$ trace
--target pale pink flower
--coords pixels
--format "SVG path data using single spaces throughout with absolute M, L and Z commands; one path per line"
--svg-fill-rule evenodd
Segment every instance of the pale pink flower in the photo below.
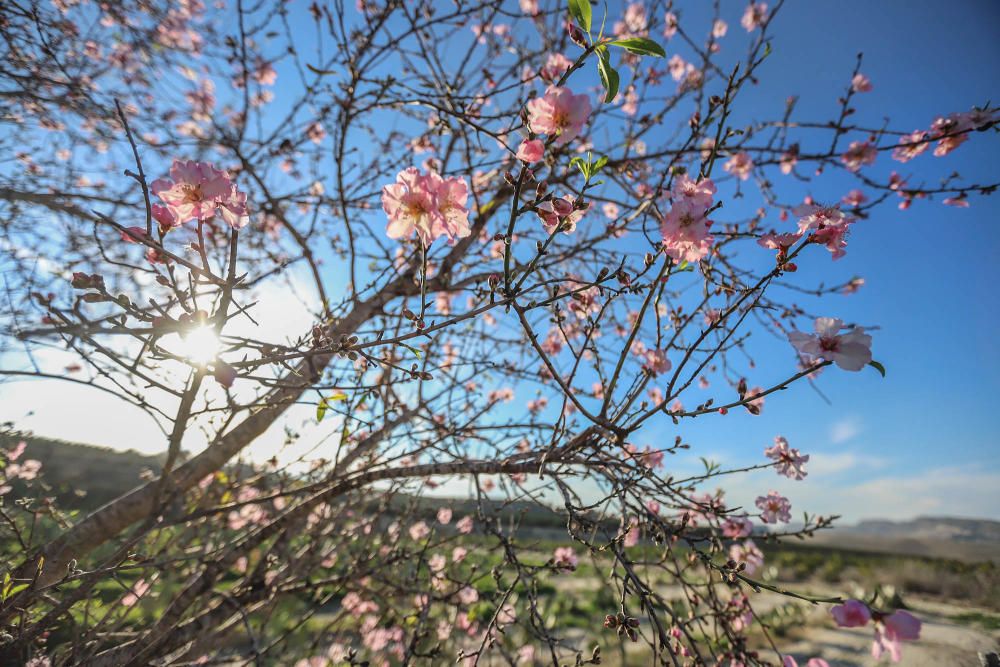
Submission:
M 452 519 L 453 513 L 451 509 L 446 507 L 443 507 L 438 510 L 436 518 L 439 523 L 446 525 L 450 523 Z
M 730 546 L 729 553 L 729 558 L 737 562 L 742 562 L 746 563 L 746 573 L 751 576 L 764 564 L 764 555 L 755 544 L 753 541 L 748 539 L 741 544 L 734 544 Z
M 686 174 L 682 174 L 675 178 L 671 190 L 671 194 L 674 201 L 684 199 L 696 206 L 700 206 L 706 209 L 712 206 L 714 196 L 717 190 L 712 180 L 707 178 L 696 182 Z
M 535 139 L 533 140 L 526 140 L 521 143 L 516 154 L 518 159 L 527 163 L 533 163 L 542 160 L 544 153 L 544 144 L 541 140 Z
M 468 554 L 468 550 L 466 548 L 459 546 L 455 546 L 452 552 L 452 561 L 455 563 L 459 563 L 463 561 Z
M 383 209 L 388 216 L 387 237 L 392 238 L 407 238 L 416 234 L 424 245 L 429 245 L 439 236 L 447 236 L 450 241 L 468 236 L 471 232 L 468 221 L 468 211 L 466 204 L 468 197 L 468 187 L 466 181 L 460 178 L 443 178 L 434 171 L 424 174 L 414 167 L 410 167 L 398 173 L 396 183 L 383 186 L 382 197 Z
M 150 186 L 151 192 L 162 200 L 176 218 L 182 222 L 192 219 L 205 220 L 212 218 L 221 200 L 230 200 L 233 186 L 228 175 L 224 172 L 215 168 L 209 163 L 175 160 L 170 171 L 171 179 L 156 179 Z
M 762 510 L 761 515 L 761 520 L 765 523 L 789 522 L 791 518 L 790 511 L 791 506 L 789 500 L 781 495 L 776 491 L 771 490 L 767 496 L 761 496 L 756 499 L 755 503 L 758 508 Z
M 900 162 L 905 163 L 926 151 L 930 145 L 930 134 L 923 130 L 916 130 L 910 134 L 900 137 L 898 145 L 892 150 L 892 158 Z
M 664 25 L 663 36 L 668 39 L 672 38 L 676 34 L 678 26 L 678 20 L 676 14 L 673 12 L 667 12 L 664 17 Z
M 708 232 L 712 223 L 705 215 L 705 208 L 687 199 L 676 200 L 661 222 L 661 233 L 664 243 L 665 252 L 674 259 L 680 261 L 697 262 L 708 254 L 714 239 Z
M 644 354 L 644 360 L 643 368 L 647 370 L 654 375 L 658 374 L 665 373 L 671 369 L 671 363 L 667 357 L 665 352 L 656 348 L 655 350 L 647 350 Z
M 859 171 L 862 166 L 873 164 L 877 156 L 877 148 L 868 141 L 861 142 L 855 141 L 850 143 L 847 151 L 841 156 L 841 160 L 849 170 L 855 172 Z
M 749 517 L 730 517 L 725 520 L 722 525 L 723 536 L 732 539 L 737 539 L 747 537 L 752 534 L 753 524 Z
M 627 7 L 622 20 L 615 23 L 613 27 L 613 32 L 615 36 L 621 38 L 633 36 L 644 36 L 648 31 L 648 20 L 645 5 L 641 2 L 632 2 Z
M 801 455 L 798 449 L 789 448 L 787 440 L 781 436 L 776 436 L 774 446 L 765 449 L 765 455 L 777 463 L 776 468 L 778 473 L 787 477 L 797 480 L 803 480 L 807 475 L 802 466 L 810 460 L 810 455 Z
M 555 143 L 560 146 L 568 143 L 580 133 L 591 112 L 590 100 L 587 95 L 575 95 L 566 87 L 550 87 L 542 97 L 531 100 L 527 105 L 530 126 L 533 132 L 557 137 Z
M 859 189 L 853 189 L 841 198 L 841 202 L 848 206 L 854 206 L 856 207 L 861 205 L 868 201 L 868 197 Z
M 573 549 L 569 547 L 559 547 L 555 549 L 553 557 L 553 564 L 561 569 L 573 570 L 578 566 L 578 558 Z
M 416 541 L 422 540 L 424 538 L 430 533 L 430 529 L 426 523 L 421 521 L 412 525 L 408 531 L 411 538 Z
M 831 607 L 830 612 L 838 626 L 847 628 L 856 627 L 864 627 L 871 619 L 871 613 L 867 605 L 860 601 L 853 599 L 849 599 L 842 604 Z
M 862 73 L 857 73 L 852 79 L 851 86 L 853 91 L 857 93 L 870 92 L 873 88 L 870 79 Z
M 789 340 L 799 353 L 808 358 L 832 361 L 844 370 L 859 371 L 872 360 L 871 347 L 872 338 L 859 327 L 854 327 L 844 334 L 839 332 L 846 327 L 839 318 L 821 317 L 815 320 L 815 335 L 793 330 L 788 335 Z
M 539 71 L 539 76 L 547 83 L 552 84 L 557 82 L 570 68 L 574 63 L 561 53 L 555 53 L 548 56 L 545 64 Z
M 459 590 L 458 595 L 459 600 L 462 604 L 467 606 L 476 603 L 479 599 L 479 595 L 477 590 L 470 586 L 466 586 Z
M 713 24 L 712 33 L 713 38 L 719 39 L 725 36 L 728 30 L 728 24 L 721 19 L 716 19 Z
M 473 520 L 471 516 L 465 516 L 456 523 L 456 528 L 460 533 L 464 534 L 468 534 L 472 532 L 473 528 Z
M 768 5 L 763 2 L 751 2 L 747 7 L 741 19 L 741 24 L 748 33 L 761 26 L 767 21 L 767 11 Z
M 771 249 L 778 250 L 780 255 L 784 256 L 789 248 L 801 239 L 801 233 L 780 233 L 770 232 L 764 234 L 758 240 L 758 245 Z
M 320 144 L 327 135 L 324 127 L 320 122 L 316 121 L 309 125 L 306 131 L 306 137 L 315 144 Z
M 616 220 L 620 213 L 620 207 L 616 204 L 612 202 L 608 202 L 602 205 L 602 212 L 608 219 L 612 220 Z
M 520 0 L 520 7 L 522 11 L 526 14 L 530 16 L 535 16 L 539 14 L 539 9 L 538 0 Z
M 750 155 L 745 151 L 734 154 L 723 166 L 723 170 L 736 176 L 741 180 L 748 180 L 754 165 Z

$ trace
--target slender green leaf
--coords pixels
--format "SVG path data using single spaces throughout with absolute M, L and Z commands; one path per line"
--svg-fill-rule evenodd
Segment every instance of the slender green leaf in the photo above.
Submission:
M 317 422 L 322 421 L 331 403 L 339 401 L 344 401 L 348 398 L 346 394 L 339 392 L 328 397 L 322 398 L 317 405 L 316 412 L 316 418 Z
M 632 37 L 609 42 L 610 45 L 619 46 L 634 54 L 659 57 L 665 57 L 665 50 L 656 42 L 650 39 L 641 37 Z
M 876 369 L 880 373 L 883 378 L 886 376 L 886 371 L 883 365 L 879 362 L 872 360 L 868 365 Z
M 589 33 L 591 29 L 592 15 L 592 9 L 589 0 L 568 0 L 568 6 L 570 15 L 576 21 L 579 26 Z
M 599 51 L 598 68 L 602 84 L 606 91 L 605 103 L 610 103 L 617 95 L 620 83 L 620 78 L 618 72 L 610 65 L 610 58 L 606 49 Z

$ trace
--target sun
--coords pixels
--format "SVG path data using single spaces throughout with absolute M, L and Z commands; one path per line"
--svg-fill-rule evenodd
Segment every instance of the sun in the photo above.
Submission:
M 205 364 L 212 361 L 217 357 L 220 346 L 220 341 L 213 327 L 206 325 L 195 328 L 182 336 L 183 348 L 183 356 L 192 361 L 199 364 Z

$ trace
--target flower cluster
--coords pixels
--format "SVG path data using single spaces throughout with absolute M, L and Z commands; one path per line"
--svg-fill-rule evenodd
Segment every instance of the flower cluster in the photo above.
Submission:
M 683 260 L 690 262 L 699 261 L 708 254 L 715 239 L 708 233 L 712 222 L 707 216 L 712 204 L 716 188 L 711 179 L 703 179 L 697 182 L 685 175 L 681 175 L 675 180 L 671 192 L 671 208 L 661 221 L 661 232 L 666 254 L 678 261 Z
M 861 327 L 852 327 L 844 334 L 839 333 L 846 328 L 840 318 L 820 317 L 815 320 L 815 335 L 793 330 L 788 335 L 789 340 L 799 353 L 808 360 L 822 359 L 836 363 L 843 370 L 859 371 L 872 361 L 871 347 L 872 339 Z
M 471 232 L 469 225 L 467 203 L 469 191 L 465 179 L 456 177 L 444 178 L 432 170 L 425 174 L 413 166 L 400 172 L 395 183 L 384 186 L 382 192 L 382 206 L 389 219 L 386 233 L 391 239 L 408 238 L 416 234 L 424 245 L 428 246 L 439 237 L 446 235 L 451 243 L 457 238 L 467 237 Z
M 149 188 L 163 202 L 165 206 L 153 205 L 153 214 L 163 232 L 193 219 L 202 221 L 211 219 L 218 212 L 233 229 L 241 229 L 250 221 L 246 194 L 239 191 L 227 173 L 205 162 L 175 160 L 170 171 L 170 178 L 156 179 Z

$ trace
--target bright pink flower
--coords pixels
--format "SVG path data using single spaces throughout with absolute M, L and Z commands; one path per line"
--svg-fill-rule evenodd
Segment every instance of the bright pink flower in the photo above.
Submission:
M 851 86 L 853 91 L 857 93 L 870 92 L 873 88 L 870 80 L 866 75 L 859 73 L 852 78 Z
M 163 201 L 177 219 L 183 222 L 193 219 L 203 220 L 212 219 L 221 199 L 230 199 L 233 186 L 227 174 L 208 163 L 175 160 L 170 171 L 171 179 L 157 179 L 150 186 L 151 191 Z
M 767 496 L 761 496 L 756 499 L 755 503 L 758 508 L 762 510 L 761 515 L 761 520 L 765 523 L 789 522 L 791 518 L 790 511 L 791 506 L 789 500 L 781 495 L 776 491 L 771 490 Z
M 439 236 L 448 236 L 449 240 L 466 237 L 471 233 L 468 222 L 468 211 L 465 206 L 468 198 L 468 186 L 464 179 L 456 178 L 444 179 L 434 172 L 423 174 L 413 166 L 398 173 L 396 183 L 383 186 L 382 199 L 383 209 L 388 216 L 387 237 L 392 238 L 407 238 L 416 234 L 425 246 L 430 245 Z
M 755 3 L 751 2 L 747 7 L 741 19 L 741 24 L 748 33 L 761 26 L 766 22 L 767 16 L 767 4 L 763 2 L 759 2 Z
M 543 97 L 532 99 L 527 105 L 530 126 L 533 132 L 557 137 L 555 141 L 556 145 L 565 145 L 579 134 L 591 113 L 590 101 L 587 95 L 575 95 L 566 87 L 550 87 Z
M 919 639 L 922 622 L 907 611 L 899 610 L 877 622 L 875 630 L 875 637 L 872 647 L 872 655 L 876 660 L 880 659 L 884 652 L 888 652 L 892 661 L 897 663 L 901 658 L 901 642 Z
M 741 180 L 747 180 L 751 174 L 754 164 L 749 154 L 745 151 L 734 154 L 723 166 L 723 170 L 736 176 Z
M 165 232 L 180 225 L 180 222 L 168 207 L 157 204 L 151 206 L 152 217 L 159 225 L 161 232 Z
M 830 612 L 838 626 L 847 628 L 856 627 L 862 627 L 868 624 L 871 619 L 871 613 L 868 607 L 863 602 L 853 599 L 849 599 L 842 604 L 831 607 Z
M 877 156 L 877 148 L 868 141 L 863 142 L 855 141 L 850 143 L 847 151 L 841 156 L 841 160 L 847 167 L 851 171 L 855 172 L 859 171 L 862 166 L 873 164 Z
M 533 140 L 526 140 L 522 142 L 516 154 L 517 158 L 527 163 L 532 163 L 540 161 L 544 155 L 544 144 L 541 140 L 535 139 Z
M 774 446 L 765 449 L 765 455 L 777 463 L 776 468 L 779 474 L 797 480 L 803 480 L 807 475 L 802 466 L 810 460 L 810 455 L 801 455 L 798 449 L 789 448 L 787 440 L 781 436 L 776 436 Z
M 861 327 L 853 327 L 845 334 L 838 333 L 846 327 L 840 319 L 825 317 L 820 317 L 815 320 L 815 335 L 793 330 L 788 335 L 789 340 L 799 353 L 808 358 L 832 361 L 845 370 L 858 371 L 871 362 L 871 338 Z

